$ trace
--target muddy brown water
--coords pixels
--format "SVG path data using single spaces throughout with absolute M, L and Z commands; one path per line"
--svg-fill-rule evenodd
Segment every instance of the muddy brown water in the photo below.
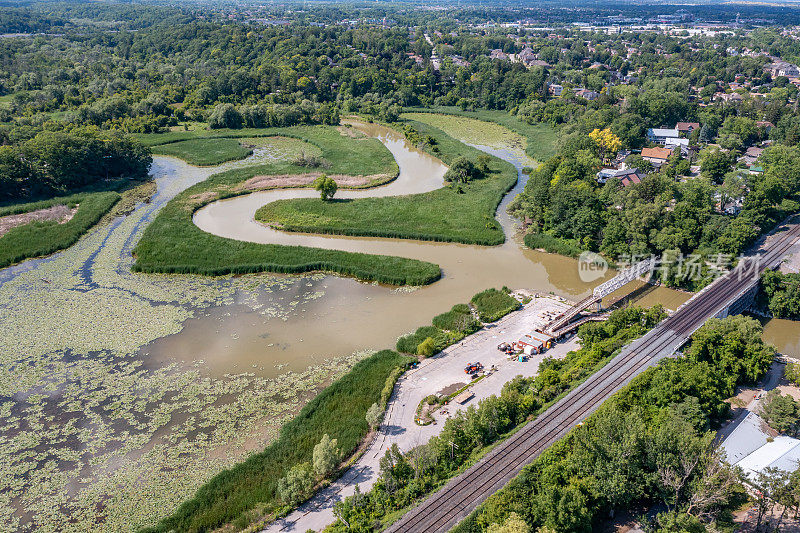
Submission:
M 763 337 L 766 342 L 775 346 L 778 352 L 794 358 L 800 358 L 800 322 L 782 319 L 770 319 L 765 323 Z
M 529 250 L 522 245 L 517 224 L 506 212 L 507 204 L 525 186 L 522 173 L 519 182 L 500 204 L 497 216 L 508 238 L 502 246 L 489 247 L 407 240 L 313 235 L 277 231 L 256 222 L 253 215 L 258 208 L 274 200 L 317 196 L 316 191 L 292 189 L 264 191 L 212 203 L 195 213 L 194 221 L 201 229 L 223 237 L 254 242 L 299 245 L 414 258 L 437 263 L 442 269 L 442 279 L 431 285 L 411 291 L 334 276 L 312 277 L 283 291 L 264 295 L 266 306 L 270 302 L 293 307 L 288 315 L 278 318 L 267 318 L 244 304 L 217 308 L 187 322 L 181 333 L 155 341 L 146 350 L 154 360 L 201 360 L 212 374 L 250 370 L 262 375 L 276 375 L 287 370 L 301 370 L 322 359 L 365 349 L 393 348 L 397 337 L 429 323 L 433 316 L 447 310 L 455 303 L 466 302 L 477 292 L 489 287 L 525 288 L 544 293 L 550 292 L 575 300 L 587 294 L 600 280 L 587 284 L 580 279 L 575 259 Z M 348 198 L 391 196 L 424 192 L 441 187 L 446 167 L 437 159 L 409 144 L 401 133 L 375 124 L 355 123 L 356 127 L 383 142 L 395 157 L 401 170 L 397 179 L 384 186 L 367 190 L 338 191 L 337 197 Z M 644 295 L 643 304 L 662 303 L 672 310 L 689 297 L 685 294 L 658 287 Z M 524 163 L 518 154 L 486 147 L 478 147 L 514 164 L 520 170 Z M 612 277 L 610 270 L 602 279 Z

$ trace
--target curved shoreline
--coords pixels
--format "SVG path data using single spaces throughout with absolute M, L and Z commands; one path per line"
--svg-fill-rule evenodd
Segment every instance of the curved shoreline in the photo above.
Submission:
M 192 216 L 194 224 L 203 231 L 225 238 L 263 244 L 277 244 L 289 246 L 304 246 L 386 256 L 387 251 L 378 251 L 379 246 L 367 244 L 374 237 L 337 237 L 333 234 L 322 235 L 280 231 L 255 220 L 255 213 L 261 207 L 274 201 L 301 198 L 315 198 L 319 195 L 314 189 L 299 187 L 288 187 L 254 192 L 212 202 L 197 209 Z M 368 135 L 378 138 L 392 154 L 398 164 L 399 170 L 397 177 L 387 183 L 368 188 L 339 189 L 337 199 L 376 198 L 415 194 L 433 191 L 444 186 L 444 175 L 447 168 L 440 160 L 409 145 L 403 135 L 391 129 L 373 124 L 355 123 L 355 127 Z M 418 259 L 414 255 L 407 256 L 390 250 L 387 254 Z M 380 239 L 397 243 L 398 239 Z

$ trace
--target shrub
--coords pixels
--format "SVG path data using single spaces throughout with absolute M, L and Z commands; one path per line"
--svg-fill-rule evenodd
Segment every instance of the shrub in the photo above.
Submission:
M 341 458 L 341 452 L 338 447 L 337 439 L 331 439 L 326 432 L 313 450 L 313 469 L 315 474 L 320 478 L 327 476 L 338 464 Z
M 294 505 L 306 499 L 314 485 L 314 478 L 310 463 L 306 462 L 292 467 L 286 475 L 278 481 L 278 486 L 277 491 L 282 501 L 290 505 Z
M 417 350 L 417 355 L 425 357 L 433 356 L 432 355 L 437 352 L 435 342 L 433 338 L 428 337 L 418 345 Z
M 477 294 L 472 298 L 471 302 L 475 306 L 480 318 L 484 322 L 493 322 L 518 308 L 520 304 L 516 299 L 501 291 L 492 288 Z
M 234 129 L 242 128 L 244 124 L 244 120 L 242 115 L 231 103 L 223 103 L 216 106 L 209 117 L 209 127 L 213 129 L 227 128 Z
M 377 402 L 372 404 L 372 405 L 368 410 L 365 417 L 368 424 L 373 429 L 378 427 L 383 419 L 384 411 Z
M 433 325 L 438 328 L 444 330 L 460 332 L 466 334 L 470 334 L 480 329 L 481 325 L 473 316 L 471 310 L 467 304 L 456 304 L 450 311 L 440 314 L 433 318 Z
M 412 354 L 416 354 L 418 346 L 429 337 L 433 339 L 436 348 L 436 353 L 450 344 L 448 334 L 440 329 L 433 326 L 424 326 L 419 328 L 412 334 L 406 335 L 397 340 L 396 349 L 401 352 Z
M 524 236 L 524 244 L 531 249 L 542 249 L 548 252 L 571 257 L 578 257 L 583 250 L 574 241 L 570 241 L 558 238 L 545 233 L 530 233 Z
M 325 159 L 321 157 L 313 155 L 307 155 L 303 150 L 300 155 L 294 160 L 294 164 L 301 167 L 316 168 L 323 168 L 327 169 L 331 167 L 331 163 Z
M 482 173 L 474 163 L 466 157 L 460 156 L 454 160 L 445 174 L 444 179 L 450 182 L 458 182 L 465 183 L 473 179 L 476 179 L 482 176 Z

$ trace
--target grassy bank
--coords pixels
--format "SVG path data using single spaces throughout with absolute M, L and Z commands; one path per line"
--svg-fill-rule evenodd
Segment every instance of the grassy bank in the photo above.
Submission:
M 555 237 L 545 233 L 527 233 L 524 238 L 524 244 L 531 249 L 542 249 L 549 253 L 553 253 L 575 258 L 579 256 L 583 249 L 578 245 L 576 241 L 570 240 L 566 240 Z
M 471 302 L 474 306 L 480 318 L 484 322 L 494 322 L 520 307 L 520 303 L 514 298 L 505 292 L 492 288 L 477 294 L 472 298 Z
M 475 319 L 472 314 L 472 308 L 466 304 L 456 304 L 451 310 L 436 316 L 432 320 L 432 325 L 420 327 L 414 332 L 399 338 L 396 344 L 396 349 L 401 352 L 427 356 L 432 355 L 457 342 L 461 341 L 464 337 L 473 333 L 482 327 L 482 323 Z M 520 308 L 519 302 L 507 293 L 496 289 L 491 288 L 474 295 L 470 302 L 482 321 L 487 323 L 496 321 L 508 314 Z M 431 345 L 427 350 L 431 353 L 423 353 L 419 346 L 426 341 Z
M 255 510 L 260 514 L 266 514 L 280 506 L 276 498 L 276 484 L 293 465 L 311 460 L 312 450 L 324 433 L 336 439 L 345 456 L 351 455 L 368 431 L 365 415 L 371 404 L 382 401 L 382 394 L 388 378 L 398 376 L 394 369 L 406 366 L 412 359 L 385 349 L 356 364 L 350 372 L 325 389 L 302 409 L 299 414 L 282 428 L 276 441 L 262 452 L 253 455 L 244 462 L 219 474 L 198 490 L 194 497 L 179 507 L 175 513 L 147 531 L 177 531 L 188 532 L 212 530 Z
M 529 124 L 521 120 L 516 116 L 500 110 L 463 111 L 459 108 L 454 106 L 435 106 L 430 108 L 405 108 L 406 112 L 422 112 L 444 114 L 466 117 L 502 125 L 526 138 L 527 142 L 525 150 L 528 155 L 539 162 L 543 162 L 556 154 L 557 150 L 556 143 L 558 130 L 546 124 Z
M 184 160 L 190 164 L 198 166 L 207 166 L 218 165 L 227 161 L 243 159 L 252 153 L 251 149 L 244 147 L 237 139 L 227 138 L 217 138 L 213 139 L 192 139 L 151 146 L 152 154 L 173 156 Z
M 496 245 L 504 242 L 506 236 L 494 218 L 497 207 L 503 196 L 516 183 L 517 173 L 512 165 L 496 158 L 491 158 L 488 176 L 465 183 L 420 194 L 381 198 L 368 198 L 327 202 L 315 199 L 298 199 L 273 202 L 257 210 L 256 219 L 265 223 L 276 225 L 288 231 L 427 240 L 486 245 Z M 433 127 L 416 121 L 410 123 L 423 135 L 429 135 L 437 139 L 438 155 L 447 165 L 462 155 L 475 161 L 483 153 L 465 145 Z
M 13 228 L 0 238 L 0 269 L 28 258 L 44 256 L 69 247 L 101 219 L 122 197 L 119 193 L 111 191 L 92 193 L 82 193 L 36 202 L 5 207 L 0 210 L 0 216 L 25 213 L 62 204 L 72 208 L 79 206 L 73 217 L 63 224 L 55 221 L 37 221 Z
M 288 273 L 298 273 L 314 271 L 330 271 L 363 279 L 399 285 L 423 285 L 439 279 L 440 271 L 437 265 L 411 259 L 363 254 L 296 246 L 264 245 L 223 238 L 201 231 L 191 220 L 195 210 L 213 201 L 249 192 L 240 185 L 254 176 L 303 174 L 311 170 L 297 165 L 290 159 L 220 173 L 184 191 L 166 205 L 146 230 L 134 252 L 136 257 L 135 270 L 143 272 L 164 272 L 215 275 L 266 271 Z M 298 138 L 319 148 L 323 157 L 329 164 L 328 173 L 360 176 L 395 176 L 398 168 L 390 152 L 376 139 L 347 137 L 334 128 L 321 125 L 289 128 L 262 130 L 242 130 L 240 137 L 280 136 Z M 159 134 L 158 140 L 172 139 L 171 134 Z

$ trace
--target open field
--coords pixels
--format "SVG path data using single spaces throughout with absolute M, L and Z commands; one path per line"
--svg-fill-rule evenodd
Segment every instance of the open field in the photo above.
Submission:
M 292 273 L 315 271 L 331 271 L 364 279 L 400 285 L 421 285 L 437 280 L 441 273 L 436 265 L 415 260 L 388 256 L 378 256 L 295 246 L 264 245 L 222 238 L 203 232 L 192 223 L 192 212 L 215 200 L 251 192 L 240 185 L 255 176 L 294 175 L 307 173 L 309 169 L 297 165 L 291 160 L 281 159 L 258 165 L 239 168 L 218 174 L 186 190 L 166 205 L 146 231 L 134 252 L 137 259 L 134 267 L 137 271 L 150 272 L 193 273 L 212 275 L 266 271 Z M 298 138 L 319 148 L 330 168 L 324 169 L 331 174 L 354 176 L 383 176 L 385 180 L 397 175 L 398 167 L 388 150 L 375 138 L 352 138 L 331 127 L 320 126 L 264 130 L 267 134 Z M 258 132 L 248 131 L 248 137 L 261 136 Z
M 517 181 L 517 173 L 512 165 L 493 157 L 490 164 L 491 171 L 487 177 L 421 194 L 403 196 L 322 202 L 316 199 L 298 199 L 273 202 L 260 209 L 255 216 L 257 220 L 290 231 L 442 241 L 486 245 L 496 245 L 504 242 L 505 235 L 494 217 L 497 207 L 503 196 Z M 465 145 L 438 129 L 423 123 L 409 121 L 422 134 L 437 138 L 438 156 L 447 164 L 464 155 L 474 161 L 483 152 Z

